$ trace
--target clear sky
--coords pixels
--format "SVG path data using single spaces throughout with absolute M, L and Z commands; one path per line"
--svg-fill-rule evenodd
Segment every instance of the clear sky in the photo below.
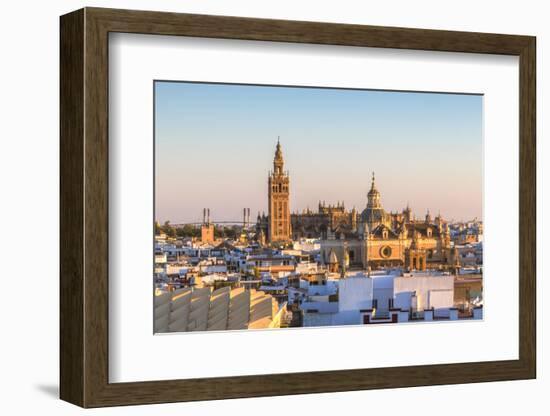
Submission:
M 478 95 L 443 94 L 316 88 L 211 84 L 156 81 L 155 87 L 155 215 L 157 220 L 175 223 L 201 221 L 203 207 L 211 208 L 211 220 L 240 220 L 244 206 L 251 209 L 251 219 L 255 220 L 258 211 L 267 211 L 267 177 L 272 165 L 277 137 L 281 140 L 286 170 L 290 172 L 291 210 L 316 209 L 320 199 L 328 204 L 343 200 L 348 208 L 364 209 L 373 170 L 384 208 L 389 211 L 401 210 L 408 202 L 417 217 L 423 217 L 429 208 L 433 217 L 439 210 L 445 219 L 464 220 L 482 216 L 482 109 L 483 97 Z

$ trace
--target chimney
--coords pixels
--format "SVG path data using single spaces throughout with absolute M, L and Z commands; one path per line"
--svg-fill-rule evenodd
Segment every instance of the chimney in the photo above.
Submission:
M 207 212 L 207 223 L 210 224 L 210 210 L 208 207 Z
M 206 208 L 203 208 L 203 221 L 202 221 L 204 225 L 206 222 Z

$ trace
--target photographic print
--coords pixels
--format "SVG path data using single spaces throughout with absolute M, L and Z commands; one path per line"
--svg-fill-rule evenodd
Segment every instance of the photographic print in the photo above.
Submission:
M 170 81 L 154 81 L 154 188 L 153 285 L 154 333 L 277 329 L 331 326 L 447 322 L 483 319 L 483 95 L 470 94 Z

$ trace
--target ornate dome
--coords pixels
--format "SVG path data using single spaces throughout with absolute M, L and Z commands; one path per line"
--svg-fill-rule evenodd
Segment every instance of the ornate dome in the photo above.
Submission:
M 380 193 L 377 189 L 375 185 L 375 181 L 374 172 L 372 178 L 371 188 L 368 193 L 368 196 L 373 196 L 380 195 Z
M 371 208 L 367 207 L 362 211 L 361 216 L 361 221 L 364 223 L 374 224 L 375 223 L 385 223 L 388 219 L 388 215 L 383 208 Z
M 380 193 L 377 189 L 375 185 L 375 176 L 373 171 L 372 176 L 372 178 L 371 187 L 367 195 L 368 199 L 367 206 L 367 208 L 382 208 L 380 198 Z
M 375 177 L 373 171 L 372 178 L 371 187 L 368 193 L 368 199 L 366 208 L 362 211 L 361 216 L 361 222 L 368 225 L 371 232 L 378 224 L 383 224 L 388 225 L 391 221 L 391 217 L 382 207 L 380 197 L 380 193 L 376 187 L 375 182 Z

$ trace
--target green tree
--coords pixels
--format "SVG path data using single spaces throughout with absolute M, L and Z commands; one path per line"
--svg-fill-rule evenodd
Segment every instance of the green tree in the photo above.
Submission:
M 196 227 L 191 224 L 186 224 L 182 227 L 178 227 L 176 230 L 176 235 L 179 237 L 196 237 L 200 236 L 200 230 Z
M 162 231 L 169 237 L 176 237 L 176 232 L 175 228 L 171 226 L 170 221 L 165 221 L 164 226 L 163 224 Z
M 224 230 L 225 237 L 233 239 L 235 239 L 237 235 L 237 233 L 234 226 L 232 227 L 225 227 Z

